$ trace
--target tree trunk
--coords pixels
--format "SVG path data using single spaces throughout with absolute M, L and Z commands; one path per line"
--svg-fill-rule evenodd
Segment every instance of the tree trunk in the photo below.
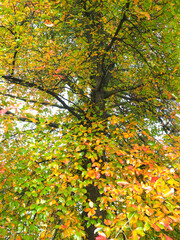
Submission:
M 97 119 L 101 120 L 105 120 L 106 114 L 105 115 L 105 110 L 104 93 L 103 86 L 99 87 L 101 79 L 100 77 L 95 77 L 96 84 L 96 88 L 95 90 L 93 89 L 91 94 L 93 107 L 92 108 L 92 112 L 95 112 L 98 117 Z M 88 203 L 89 201 L 93 202 L 96 206 L 97 207 L 95 216 L 97 217 L 94 219 L 101 219 L 102 225 L 104 222 L 105 217 L 106 219 L 106 211 L 104 210 L 100 210 L 100 203 L 99 199 L 104 195 L 99 193 L 99 188 L 92 183 L 93 184 L 89 184 L 86 188 L 87 193 L 86 194 Z M 85 225 L 86 239 L 90 240 L 94 240 L 96 238 L 97 234 L 98 233 L 95 234 L 94 232 L 96 228 L 94 224 L 93 224 L 88 227 L 86 226 L 87 222 L 85 219 Z M 98 152 L 95 153 L 98 155 L 98 160 L 95 160 L 98 162 L 103 166 L 105 159 L 105 152 L 104 150 L 103 156 L 99 156 Z M 105 136 L 106 127 L 104 125 L 104 130 L 100 131 L 98 129 L 96 133 L 97 137 L 102 131 Z M 87 171 L 87 166 L 89 162 L 92 162 L 88 160 L 87 160 L 84 167 Z M 87 212 L 83 212 L 83 217 L 88 218 Z M 102 72 L 99 72 L 98 75 L 101 76 Z M 105 178 L 105 175 L 101 176 L 101 178 Z M 99 109 L 99 111 L 96 110 Z

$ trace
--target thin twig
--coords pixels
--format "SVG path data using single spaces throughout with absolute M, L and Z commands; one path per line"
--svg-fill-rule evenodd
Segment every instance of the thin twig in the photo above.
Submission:
M 116 239 L 117 237 L 120 233 L 121 231 L 122 233 L 124 228 L 134 216 L 135 215 L 135 211 L 134 213 L 130 218 L 129 220 L 128 218 L 128 220 L 124 225 L 119 231 L 115 237 Z

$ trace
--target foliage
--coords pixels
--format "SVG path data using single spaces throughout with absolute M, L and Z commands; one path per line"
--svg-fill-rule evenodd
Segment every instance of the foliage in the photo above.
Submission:
M 4 0 L 0 5 L 1 16 L 0 21 L 1 38 L 0 43 L 1 80 L 0 85 L 0 119 L 1 123 L 0 188 L 0 238 L 5 239 L 27 240 L 34 239 L 117 239 L 159 239 L 163 240 L 178 239 L 180 235 L 179 220 L 180 207 L 178 201 L 180 192 L 179 175 L 179 139 L 178 135 L 179 121 L 177 59 L 177 2 L 167 0 L 147 1 L 135 0 L 52 0 Z

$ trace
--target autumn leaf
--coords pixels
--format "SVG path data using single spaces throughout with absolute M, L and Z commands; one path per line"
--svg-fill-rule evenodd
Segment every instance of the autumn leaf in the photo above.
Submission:
M 1 109 L 0 112 L 0 114 L 4 114 L 10 109 Z
M 46 26 L 51 27 L 54 25 L 50 20 L 46 20 L 45 23 Z
M 106 225 L 111 225 L 111 220 L 107 219 L 105 219 L 104 222 Z
M 166 240 L 173 240 L 173 239 L 166 235 L 164 235 Z
M 106 236 L 102 235 L 98 235 L 95 239 L 96 240 L 107 240 Z
M 151 183 L 155 183 L 159 178 L 160 177 L 152 177 L 151 179 Z

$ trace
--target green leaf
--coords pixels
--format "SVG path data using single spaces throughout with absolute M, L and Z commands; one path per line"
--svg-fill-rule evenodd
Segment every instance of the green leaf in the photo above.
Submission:
M 145 236 L 145 235 L 144 231 L 142 227 L 140 227 L 136 228 L 136 230 L 137 234 L 141 236 Z
M 144 226 L 144 231 L 148 231 L 151 227 L 151 226 L 147 221 Z

